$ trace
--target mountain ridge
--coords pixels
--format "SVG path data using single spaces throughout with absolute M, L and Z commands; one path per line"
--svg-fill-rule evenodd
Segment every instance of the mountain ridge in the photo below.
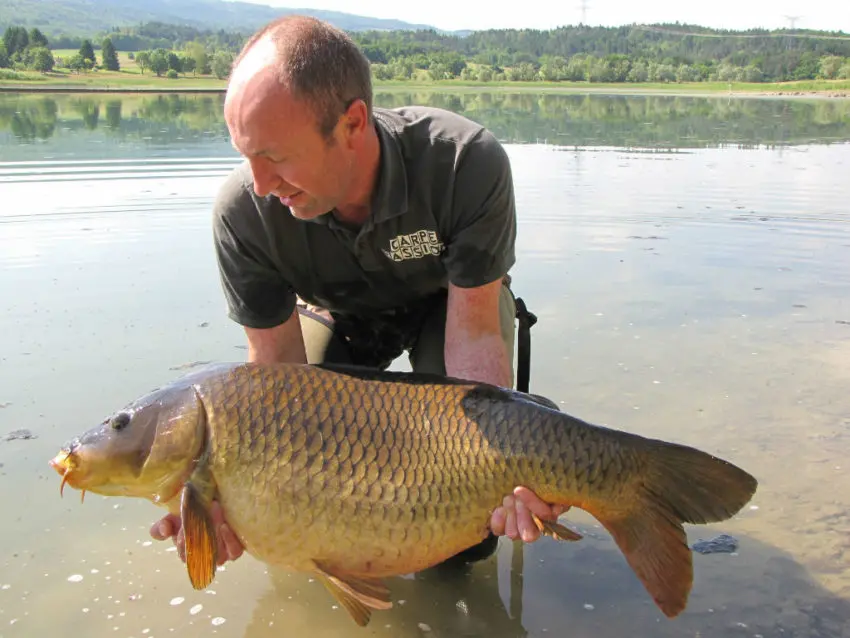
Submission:
M 431 25 L 410 23 L 400 20 L 378 18 L 343 12 L 284 7 L 275 7 L 245 2 L 221 0 L 0 0 L 0 29 L 4 30 L 9 26 L 23 26 L 29 29 L 38 28 L 48 36 L 89 36 L 110 31 L 117 27 L 129 27 L 148 22 L 160 22 L 204 29 L 252 32 L 264 24 L 282 15 L 295 13 L 317 17 L 348 31 L 381 30 L 433 30 L 443 33 L 459 33 L 438 29 Z

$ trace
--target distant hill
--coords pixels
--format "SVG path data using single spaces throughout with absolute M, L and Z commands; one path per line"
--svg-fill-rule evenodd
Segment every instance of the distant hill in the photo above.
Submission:
M 382 19 L 331 11 L 275 7 L 242 2 L 219 0 L 0 0 L 0 31 L 11 25 L 39 28 L 47 35 L 91 36 L 120 27 L 134 26 L 148 22 L 161 22 L 204 29 L 242 30 L 249 32 L 279 16 L 290 13 L 298 13 L 317 17 L 348 31 L 434 29 L 431 25 L 413 24 L 398 20 Z

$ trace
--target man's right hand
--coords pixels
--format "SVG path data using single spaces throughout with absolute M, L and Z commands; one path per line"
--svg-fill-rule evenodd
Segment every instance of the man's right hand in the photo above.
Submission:
M 243 554 L 244 548 L 241 543 L 225 521 L 221 507 L 217 501 L 213 501 L 210 512 L 218 543 L 218 556 L 217 565 L 222 565 L 229 560 L 236 560 Z M 185 542 L 180 517 L 168 514 L 154 524 L 150 530 L 150 535 L 157 540 L 165 540 L 172 537 L 181 560 L 185 563 Z

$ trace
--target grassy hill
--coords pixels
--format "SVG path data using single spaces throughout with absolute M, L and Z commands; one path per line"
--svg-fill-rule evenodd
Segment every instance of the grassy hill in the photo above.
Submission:
M 134 26 L 147 22 L 162 22 L 205 29 L 218 29 L 251 31 L 280 15 L 288 13 L 298 13 L 315 16 L 350 31 L 434 28 L 427 25 L 413 24 L 397 20 L 381 19 L 339 12 L 292 8 L 273 7 L 243 2 L 220 0 L 0 0 L 0 31 L 11 25 L 39 28 L 47 35 L 89 36 L 124 26 Z

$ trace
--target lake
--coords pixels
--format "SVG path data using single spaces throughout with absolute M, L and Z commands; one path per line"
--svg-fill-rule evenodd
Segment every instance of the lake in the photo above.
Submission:
M 210 241 L 210 207 L 219 182 L 238 161 L 228 139 L 218 95 L 0 95 L 0 500 L 6 516 L 0 534 L 0 637 L 59 635 L 145 637 L 218 635 L 257 638 L 281 636 L 701 637 L 850 638 L 850 100 L 379 91 L 376 104 L 426 103 L 459 111 L 490 127 L 505 142 L 512 161 L 520 217 L 514 288 L 540 319 L 532 331 L 531 390 L 555 400 L 566 412 L 600 424 L 698 447 L 739 464 L 760 479 L 760 488 L 750 505 L 731 521 L 688 529 L 690 543 L 727 533 L 739 541 L 735 553 L 694 554 L 695 579 L 688 609 L 671 621 L 656 608 L 604 530 L 589 515 L 571 511 L 561 520 L 586 536 L 578 543 L 558 543 L 547 538 L 528 546 L 502 539 L 497 555 L 453 579 L 429 572 L 390 581 L 395 609 L 375 613 L 367 629 L 358 629 L 317 581 L 302 575 L 271 573 L 249 556 L 227 565 L 207 591 L 194 592 L 171 544 L 151 541 L 147 529 L 162 513 L 148 503 L 87 495 L 83 505 L 72 489 L 60 500 L 59 479 L 46 463 L 67 439 L 98 423 L 114 409 L 202 362 L 245 358 L 242 331 L 226 318 Z M 3 439 L 23 428 L 35 438 Z

